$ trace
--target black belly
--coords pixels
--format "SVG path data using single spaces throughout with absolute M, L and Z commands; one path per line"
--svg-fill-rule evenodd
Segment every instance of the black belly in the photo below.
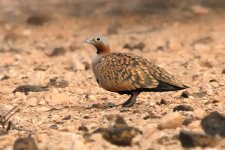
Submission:
M 134 92 L 165 92 L 172 91 L 176 91 L 188 88 L 187 86 L 183 87 L 180 87 L 172 85 L 159 81 L 159 83 L 157 87 L 153 88 L 140 88 L 130 91 L 119 91 L 116 93 L 123 94 L 130 94 Z

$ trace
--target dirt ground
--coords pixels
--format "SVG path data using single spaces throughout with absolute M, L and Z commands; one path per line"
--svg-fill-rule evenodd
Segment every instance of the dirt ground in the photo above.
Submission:
M 182 145 L 176 137 L 182 129 L 189 129 L 195 131 L 202 131 L 200 121 L 204 116 L 213 111 L 218 111 L 224 115 L 225 88 L 225 12 L 211 12 L 195 13 L 197 14 L 172 17 L 166 14 L 138 15 L 129 15 L 117 17 L 113 16 L 108 17 L 104 16 L 79 18 L 66 17 L 58 20 L 51 20 L 42 25 L 31 25 L 24 23 L 10 23 L 2 22 L 0 26 L 0 72 L 0 100 L 0 114 L 4 114 L 15 106 L 21 110 L 10 118 L 11 122 L 18 128 L 32 131 L 11 130 L 6 134 L 0 136 L 0 149 L 11 150 L 15 140 L 20 137 L 26 137 L 31 133 L 40 150 L 46 149 L 50 150 L 87 149 L 150 149 L 182 149 Z M 110 105 L 123 103 L 129 96 L 109 92 L 99 87 L 94 78 L 90 65 L 95 49 L 83 41 L 96 35 L 105 35 L 110 39 L 112 50 L 119 52 L 126 52 L 142 56 L 167 70 L 190 86 L 190 89 L 175 92 L 159 93 L 143 93 L 139 96 L 136 104 L 131 108 L 110 107 Z M 108 127 L 108 122 L 104 117 L 111 114 L 120 114 L 128 124 L 141 130 L 143 134 L 135 137 L 131 146 L 118 146 L 110 143 L 103 139 L 100 134 L 96 134 L 91 137 L 92 141 L 87 141 L 83 136 L 84 132 L 77 129 L 81 126 L 85 126 L 91 132 L 101 127 Z M 173 111 L 174 107 L 181 104 L 191 106 L 193 110 L 180 112 L 184 118 L 192 115 L 195 119 L 188 125 L 181 125 L 173 129 L 158 130 L 157 126 L 165 115 Z M 48 91 L 34 92 L 13 92 L 17 87 L 22 85 L 47 86 Z M 224 139 L 214 149 L 225 149 Z M 160 103 L 163 98 L 165 104 Z M 202 149 L 200 146 L 194 149 Z

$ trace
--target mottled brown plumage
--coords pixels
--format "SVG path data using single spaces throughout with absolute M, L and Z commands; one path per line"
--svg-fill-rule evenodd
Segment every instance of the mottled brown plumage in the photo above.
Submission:
M 96 79 L 99 85 L 103 88 L 107 90 L 112 92 L 116 92 L 122 94 L 129 94 L 132 96 L 122 105 L 128 107 L 133 105 L 136 101 L 136 97 L 142 92 L 153 92 L 174 91 L 179 90 L 187 88 L 187 86 L 170 74 L 163 69 L 153 64 L 153 63 L 142 57 L 124 53 L 111 53 L 109 45 L 107 38 L 101 36 L 97 36 L 97 37 L 87 40 L 87 42 L 95 46 L 97 50 L 97 54 L 94 58 L 92 62 L 92 69 L 94 73 Z

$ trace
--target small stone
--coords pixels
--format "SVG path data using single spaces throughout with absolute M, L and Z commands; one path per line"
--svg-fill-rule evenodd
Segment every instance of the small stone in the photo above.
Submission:
M 85 68 L 85 70 L 89 70 L 91 67 L 90 63 L 86 61 L 82 62 Z
M 58 128 L 59 131 L 70 132 L 74 132 L 76 129 L 75 125 L 65 125 L 67 126 L 62 126 Z
M 100 108 L 101 106 L 99 103 L 97 104 L 93 104 L 88 108 L 92 109 L 95 108 Z
M 153 112 L 149 111 L 148 113 L 149 114 L 142 118 L 145 120 L 150 119 L 156 119 L 161 118 L 161 116 Z
M 208 61 L 204 61 L 200 63 L 201 66 L 209 68 L 213 68 L 213 66 L 212 62 L 211 62 L 207 60 Z
M 222 74 L 225 74 L 225 67 L 222 71 Z
M 33 138 L 29 137 L 27 138 L 18 138 L 15 142 L 13 146 L 13 150 L 38 150 L 37 144 L 35 142 Z
M 183 124 L 184 125 L 186 126 L 193 122 L 194 118 L 192 117 L 188 117 L 184 119 Z
M 118 106 L 116 104 L 112 102 L 108 102 L 107 105 L 107 107 L 112 108 Z
M 133 111 L 133 114 L 140 114 L 142 112 L 138 109 L 137 109 Z
M 219 82 L 215 79 L 211 79 L 211 80 L 208 81 L 210 82 Z
M 89 131 L 87 127 L 83 125 L 82 125 L 78 127 L 78 131 L 88 132 Z
M 160 145 L 167 145 L 169 143 L 170 139 L 168 136 L 164 136 L 160 137 L 157 141 Z
M 168 44 L 169 45 L 169 49 L 175 51 L 181 50 L 182 48 L 182 46 L 180 42 L 174 39 L 172 40 L 170 40 Z
M 53 86 L 57 88 L 64 88 L 68 86 L 69 84 L 69 82 L 68 81 L 63 79 L 58 79 L 56 76 L 55 78 L 49 79 L 49 81 L 47 85 L 49 86 Z
M 202 98 L 206 96 L 206 92 L 196 92 L 198 93 L 194 93 L 191 95 L 198 98 Z
M 201 129 L 200 121 L 198 120 L 194 121 L 192 121 L 189 125 L 188 123 L 188 128 L 192 130 L 197 130 Z
M 165 99 L 161 99 L 160 102 L 157 102 L 158 105 L 167 105 L 168 103 Z
M 37 141 L 39 143 L 47 141 L 49 137 L 47 136 L 49 135 L 43 133 L 41 134 L 37 134 L 36 133 L 35 138 Z
M 47 17 L 42 15 L 31 15 L 26 21 L 28 25 L 32 25 L 39 26 L 44 25 L 44 23 L 46 23 L 50 18 Z
M 201 123 L 202 127 L 206 133 L 213 136 L 215 135 L 219 135 L 225 137 L 225 116 L 220 114 L 219 112 L 215 111 L 211 113 L 204 118 L 202 119 Z
M 101 128 L 97 129 L 94 133 L 100 133 L 104 139 L 112 144 L 114 144 L 120 146 L 131 146 L 133 138 L 134 138 L 138 135 L 142 134 L 142 130 L 141 132 L 139 129 L 132 127 L 122 127 L 118 128 Z
M 181 130 L 180 133 L 179 138 L 183 147 L 188 148 L 200 146 L 201 147 L 215 147 L 218 143 L 220 140 L 216 137 L 209 136 L 202 133 L 189 131 L 183 130 Z
M 194 111 L 194 110 L 191 106 L 185 105 L 177 105 L 179 106 L 175 106 L 173 110 L 174 112 L 177 111 Z
M 204 15 L 208 14 L 211 10 L 208 8 L 198 5 L 193 5 L 191 8 L 191 9 L 193 12 L 194 13 L 197 15 Z
M 1 81 L 9 79 L 10 77 L 6 75 L 0 75 L 0 79 Z
M 123 47 L 123 48 L 131 50 L 138 49 L 142 51 L 144 49 L 145 45 L 143 42 L 136 43 L 134 42 L 129 42 L 131 43 L 126 43 Z
M 51 125 L 50 128 L 53 129 L 58 129 L 58 127 L 55 123 L 54 125 Z
M 63 47 L 55 47 L 57 48 L 53 48 L 51 51 L 47 52 L 47 54 L 49 57 L 53 57 L 63 55 L 66 53 L 66 49 Z
M 181 126 L 183 122 L 183 120 L 184 120 L 182 115 L 180 114 L 182 113 L 176 112 L 171 112 L 173 113 L 169 113 L 162 118 L 159 122 L 158 127 L 158 129 L 176 129 L 176 128 Z
M 202 109 L 200 108 L 196 108 L 198 109 L 194 110 L 194 112 L 193 112 L 196 117 L 200 119 L 204 117 L 205 113 L 206 112 Z
M 27 29 L 23 31 L 22 34 L 27 37 L 31 35 L 32 31 L 29 29 Z
M 69 115 L 65 117 L 61 120 L 70 120 L 71 119 L 71 115 Z
M 27 107 L 28 106 L 32 106 L 33 107 L 37 105 L 38 103 L 38 102 L 37 98 L 33 97 L 29 98 L 26 102 Z
M 48 103 L 49 105 L 53 106 L 63 104 L 65 105 L 66 104 L 72 103 L 72 101 L 70 97 L 68 95 L 59 93 L 53 93 L 46 95 L 45 99 Z
M 86 119 L 90 119 L 89 115 L 84 115 L 84 117 L 82 118 Z
M 188 98 L 190 94 L 186 91 L 184 91 L 183 93 L 182 91 L 181 97 L 184 98 Z

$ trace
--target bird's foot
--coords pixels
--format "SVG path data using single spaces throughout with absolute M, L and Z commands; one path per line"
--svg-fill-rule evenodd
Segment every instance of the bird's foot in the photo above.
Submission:
M 133 100 L 129 98 L 128 100 L 121 104 L 123 108 L 124 107 L 130 107 L 134 105 L 135 103 L 135 101 L 131 101 Z
M 124 107 L 129 107 L 133 106 L 136 102 L 136 100 L 137 96 L 141 93 L 139 92 L 132 92 L 130 98 L 128 100 L 121 104 L 123 108 Z

